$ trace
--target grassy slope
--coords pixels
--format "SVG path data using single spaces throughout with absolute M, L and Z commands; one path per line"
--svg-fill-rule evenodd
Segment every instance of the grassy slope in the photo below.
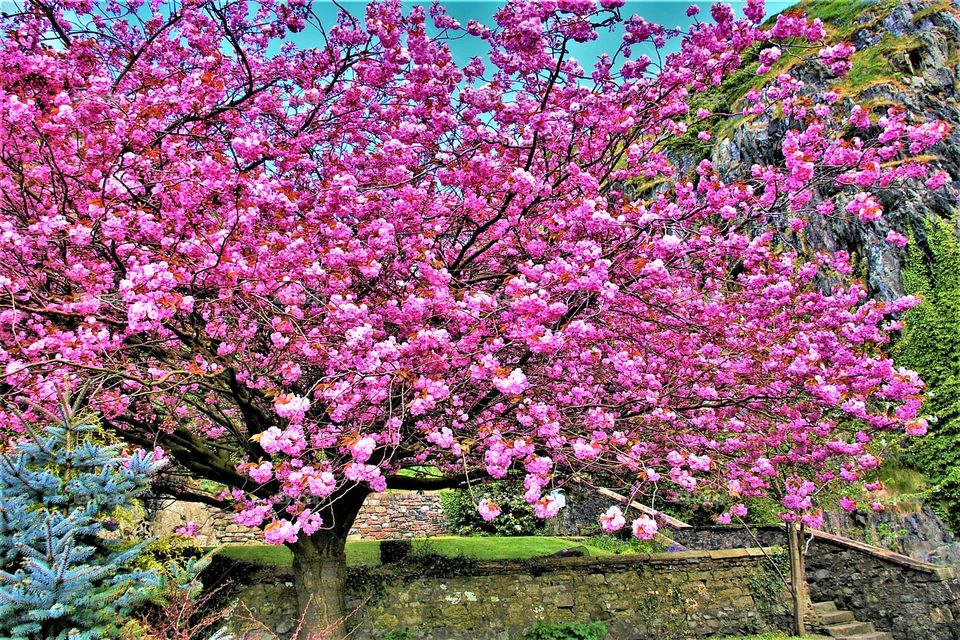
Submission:
M 759 45 L 744 52 L 742 68 L 729 76 L 720 86 L 694 96 L 690 103 L 692 113 L 703 107 L 718 117 L 706 121 L 691 117 L 687 134 L 664 143 L 664 148 L 676 153 L 689 155 L 697 160 L 709 157 L 715 143 L 698 141 L 697 134 L 704 130 L 710 131 L 715 138 L 730 138 L 735 130 L 754 117 L 738 115 L 743 107 L 743 98 L 752 89 L 760 89 L 776 81 L 777 76 L 788 72 L 803 61 L 810 53 L 805 43 L 794 43 L 803 45 L 787 54 L 765 75 L 757 76 Z M 828 32 L 827 43 L 832 44 L 852 40 L 860 30 L 873 28 L 889 15 L 898 0 L 803 0 L 787 11 L 801 12 L 812 18 L 820 18 L 824 23 Z M 896 37 L 886 36 L 873 46 L 856 52 L 851 59 L 853 67 L 847 76 L 832 83 L 831 89 L 855 99 L 866 90 L 880 83 L 898 83 L 902 75 L 894 69 L 893 61 L 920 45 L 919 41 L 911 36 Z M 883 107 L 868 99 L 868 107 Z M 765 26 L 772 26 L 775 17 L 771 17 Z
M 547 556 L 564 549 L 582 547 L 591 556 L 610 556 L 610 552 L 591 546 L 581 541 L 549 537 L 466 537 L 443 536 L 427 539 L 414 540 L 414 551 L 438 553 L 447 556 L 465 555 L 482 560 L 522 559 Z M 265 565 L 286 566 L 290 564 L 292 556 L 287 548 L 270 545 L 259 544 L 255 545 L 226 545 L 219 554 L 233 559 Z M 349 541 L 346 548 L 348 565 L 370 565 L 379 563 L 379 541 Z

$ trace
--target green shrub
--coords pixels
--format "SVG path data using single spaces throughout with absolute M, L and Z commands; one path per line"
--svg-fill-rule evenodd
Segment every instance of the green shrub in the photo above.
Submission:
M 413 544 L 411 539 L 400 539 L 398 540 L 385 540 L 380 543 L 380 559 L 382 564 L 388 564 L 400 562 L 410 556 L 413 550 Z
M 931 485 L 927 492 L 953 529 L 960 530 L 960 242 L 954 234 L 954 221 L 932 219 L 927 221 L 922 235 L 916 234 L 908 249 L 907 261 L 902 275 L 905 291 L 923 297 L 923 302 L 905 314 L 905 326 L 893 350 L 895 363 L 917 371 L 928 386 L 928 394 L 922 411 L 933 416 L 930 432 L 926 437 L 906 440 L 906 454 L 899 462 L 922 472 L 929 480 Z M 921 483 L 914 482 L 918 490 Z
M 597 535 L 589 538 L 585 541 L 591 546 L 614 554 L 637 553 L 655 553 L 663 550 L 662 545 L 651 541 L 640 540 L 632 536 L 628 538 L 621 538 L 610 535 Z
M 430 576 L 442 576 L 447 577 L 461 575 L 469 575 L 476 567 L 479 561 L 475 558 L 460 554 L 450 556 L 435 552 L 429 544 L 425 544 L 402 560 L 400 564 L 402 568 L 415 569 L 419 575 Z
M 383 638 L 383 640 L 413 640 L 413 637 L 410 631 L 406 628 L 396 628 L 387 633 Z
M 544 521 L 536 517 L 532 507 L 524 501 L 522 486 L 516 479 L 488 483 L 474 490 L 476 501 L 485 498 L 501 506 L 501 513 L 491 521 L 485 522 L 477 511 L 476 504 L 467 490 L 449 490 L 441 492 L 440 502 L 444 516 L 451 531 L 459 535 L 482 535 L 519 536 L 538 535 L 544 531 Z
M 604 640 L 607 636 L 607 626 L 602 622 L 596 621 L 589 623 L 550 623 L 546 622 L 538 623 L 528 632 L 519 640 Z

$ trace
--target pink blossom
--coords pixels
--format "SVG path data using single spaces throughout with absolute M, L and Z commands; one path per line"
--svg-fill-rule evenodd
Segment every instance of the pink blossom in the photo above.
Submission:
M 239 524 L 247 526 L 259 526 L 272 511 L 272 507 L 263 504 L 244 509 L 234 516 L 234 520 Z
M 818 529 L 822 527 L 824 520 L 822 512 L 812 513 L 804 514 L 801 518 L 801 523 L 809 528 Z
M 260 434 L 258 440 L 261 447 L 268 453 L 273 454 L 278 452 L 282 452 L 292 456 L 297 456 L 306 448 L 306 444 L 303 440 L 302 433 L 298 426 L 294 425 L 286 429 L 282 430 L 277 427 L 271 427 Z
M 855 214 L 861 221 L 866 222 L 872 221 L 878 219 L 882 213 L 882 207 L 872 195 L 862 192 L 855 195 L 849 204 L 845 207 L 845 211 Z
M 709 456 L 705 455 L 699 456 L 692 454 L 688 457 L 688 463 L 691 470 L 705 471 L 709 471 L 711 466 L 711 460 Z
M 925 182 L 925 186 L 929 189 L 935 190 L 940 188 L 950 181 L 950 177 L 947 172 L 942 170 L 933 173 Z
M 434 431 L 426 435 L 426 440 L 432 443 L 443 449 L 450 449 L 455 446 L 456 442 L 453 432 L 447 427 L 443 427 L 438 431 Z
M 669 476 L 672 481 L 687 491 L 692 492 L 696 487 L 697 483 L 697 479 L 691 475 L 685 470 L 681 470 L 677 468 L 672 468 Z
M 600 453 L 599 447 L 598 447 L 593 443 L 587 443 L 580 439 L 579 439 L 573 443 L 574 453 L 575 457 L 579 460 L 595 459 Z
M 620 508 L 616 506 L 610 506 L 606 512 L 599 517 L 600 526 L 603 531 L 607 533 L 611 533 L 622 529 L 626 522 L 623 514 Z
M 658 530 L 658 526 L 655 520 L 646 515 L 643 515 L 632 522 L 632 530 L 635 537 L 642 540 L 650 540 L 654 538 Z
M 297 524 L 300 528 L 301 531 L 307 535 L 311 535 L 320 530 L 323 525 L 323 521 L 322 517 L 315 513 L 310 511 L 305 511 L 297 518 Z
M 762 22 L 765 14 L 765 4 L 764 0 L 748 0 L 743 10 L 744 15 L 754 24 L 758 24 Z
M 311 471 L 307 476 L 307 485 L 311 494 L 322 498 L 331 494 L 336 486 L 336 480 L 334 475 L 328 471 L 323 471 L 319 473 L 315 473 Z
M 513 395 L 517 395 L 521 394 L 530 387 L 526 377 L 521 369 L 515 367 L 506 377 L 502 378 L 498 377 L 493 379 L 494 386 L 503 393 Z
M 264 462 L 255 466 L 250 465 L 247 469 L 247 475 L 257 483 L 263 484 L 269 481 L 272 477 L 272 464 L 269 462 Z
M 264 529 L 264 539 L 267 544 L 271 544 L 278 545 L 286 543 L 291 543 L 296 541 L 300 530 L 300 524 L 291 522 L 289 520 L 281 518 L 270 523 Z
M 275 408 L 278 416 L 295 421 L 302 419 L 304 415 L 311 405 L 307 398 L 291 394 L 279 397 L 275 403 Z
M 484 521 L 490 521 L 497 517 L 501 512 L 501 507 L 497 504 L 486 499 L 481 499 L 478 505 L 478 511 Z
M 835 75 L 842 76 L 846 74 L 852 67 L 850 59 L 855 50 L 852 44 L 844 42 L 835 45 L 823 48 L 818 55 L 820 59 Z
M 844 497 L 839 500 L 839 505 L 843 510 L 848 512 L 852 512 L 857 510 L 857 503 L 852 499 L 848 497 Z
M 861 129 L 866 128 L 870 126 L 869 113 L 868 111 L 859 105 L 854 105 L 851 110 L 850 123 Z
M 908 243 L 908 238 L 900 233 L 890 230 L 887 234 L 885 238 L 886 242 L 893 245 L 901 248 L 905 247 Z
M 924 419 L 918 419 L 910 420 L 905 423 L 905 431 L 908 435 L 915 436 L 922 436 L 926 434 L 928 429 L 928 422 Z
M 356 462 L 360 463 L 364 463 L 368 461 L 372 455 L 377 445 L 376 440 L 369 436 L 366 436 L 359 439 L 349 446 L 350 452 Z
M 4 376 L 0 431 L 15 438 L 24 428 L 11 407 L 33 405 L 52 411 L 63 384 L 75 389 L 96 378 L 88 404 L 131 443 L 151 439 L 209 480 L 231 482 L 219 495 L 236 509 L 235 520 L 278 544 L 320 531 L 327 508 L 353 485 L 381 492 L 407 467 L 484 471 L 494 478 L 525 471 L 523 496 L 543 518 L 558 511 L 543 489 L 585 472 L 600 474 L 626 494 L 649 489 L 757 499 L 783 493 L 785 520 L 813 522 L 834 484 L 861 482 L 874 442 L 896 433 L 922 433 L 923 382 L 886 355 L 898 318 L 918 300 L 870 300 L 846 253 L 798 252 L 782 238 L 826 217 L 886 230 L 878 194 L 942 188 L 949 177 L 919 155 L 948 136 L 949 126 L 898 107 L 876 115 L 830 91 L 814 96 L 794 68 L 745 94 L 741 110 L 777 132 L 752 166 L 739 168 L 704 159 L 689 171 L 660 144 L 726 115 L 697 107 L 696 95 L 722 84 L 756 51 L 763 72 L 796 55 L 840 75 L 850 68 L 851 44 L 824 45 L 824 22 L 790 11 L 763 26 L 764 2 L 748 0 L 742 18 L 721 2 L 684 34 L 620 9 L 623 0 L 506 3 L 488 22 L 459 23 L 436 6 L 429 10 L 381 0 L 368 3 L 364 20 L 331 22 L 321 56 L 288 34 L 315 26 L 306 3 L 266 0 L 213 19 L 203 11 L 141 13 L 138 3 L 70 2 L 51 8 L 71 45 L 50 45 L 50 19 L 36 2 L 0 16 L 0 189 L 12 204 L 0 210 L 0 266 L 0 325 L 0 369 Z M 578 60 L 570 46 L 607 37 L 621 31 L 623 50 Z M 222 474 L 218 451 L 238 452 L 234 474 Z M 452 57 L 454 39 L 479 49 L 469 61 Z M 658 184 L 642 198 L 624 185 Z
M 180 536 L 190 538 L 194 538 L 198 535 L 199 529 L 198 525 L 193 520 L 186 522 L 184 525 L 175 529 L 175 533 Z
M 547 519 L 554 517 L 559 511 L 559 506 L 554 498 L 549 496 L 545 496 L 536 501 L 533 505 L 535 514 L 538 518 Z

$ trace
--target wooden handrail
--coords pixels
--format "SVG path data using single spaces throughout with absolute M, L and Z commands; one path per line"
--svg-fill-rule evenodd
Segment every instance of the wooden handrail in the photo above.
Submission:
M 691 525 L 688 524 L 661 512 L 657 511 L 638 502 L 629 500 L 627 497 L 605 488 L 596 488 L 598 494 L 618 501 L 628 506 L 660 520 L 674 528 L 680 529 L 691 528 Z

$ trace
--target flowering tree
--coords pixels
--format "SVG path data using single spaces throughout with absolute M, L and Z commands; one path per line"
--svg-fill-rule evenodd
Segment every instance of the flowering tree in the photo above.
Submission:
M 787 75 L 749 93 L 739 114 L 691 113 L 688 97 L 718 84 L 759 47 L 766 72 L 786 50 L 815 48 L 825 34 L 821 23 L 790 14 L 761 30 L 762 2 L 749 2 L 742 20 L 721 4 L 683 35 L 620 12 L 621 0 L 509 3 L 496 14 L 496 26 L 460 25 L 436 6 L 402 13 L 398 2 L 373 2 L 361 21 L 343 13 L 334 24 L 320 24 L 305 2 L 33 0 L 4 17 L 0 57 L 0 361 L 8 406 L 53 400 L 62 381 L 81 377 L 99 385 L 91 400 L 106 426 L 137 446 L 163 448 L 186 472 L 224 485 L 223 493 L 193 497 L 235 509 L 238 522 L 263 529 L 265 540 L 293 549 L 296 587 L 310 630 L 342 617 L 345 537 L 368 492 L 450 486 L 522 470 L 526 497 L 542 518 L 557 512 L 546 490 L 581 471 L 691 491 L 736 482 L 745 496 L 769 491 L 780 464 L 801 464 L 859 479 L 866 445 L 877 431 L 898 431 L 919 411 L 921 382 L 885 358 L 886 317 L 913 304 L 867 302 L 862 287 L 830 286 L 850 271 L 842 256 L 800 256 L 781 241 L 811 215 L 855 215 L 867 222 L 882 214 L 874 194 L 927 176 L 915 155 L 945 135 L 939 123 L 911 124 L 895 109 L 876 121 L 861 109 L 850 123 L 835 119 L 839 95 L 809 96 Z M 687 173 L 662 150 L 695 119 L 784 117 L 783 166 L 754 166 L 749 176 L 725 178 L 706 160 Z M 458 67 L 447 46 L 454 37 L 482 40 L 489 54 Z M 610 37 L 610 52 L 587 66 L 571 57 L 572 44 Z M 852 48 L 840 44 L 818 54 L 831 73 L 844 74 Z M 284 38 L 306 28 L 317 46 L 302 48 Z M 643 518 L 632 524 L 637 536 L 652 537 L 657 523 Z M 663 56 L 666 39 L 682 35 L 679 51 Z M 783 506 L 799 516 L 809 510 L 802 499 Z M 494 518 L 499 507 L 480 501 L 483 517 Z M 409 471 L 427 467 L 440 471 L 422 479 Z M 13 432 L 19 423 L 3 412 L 2 425 Z

